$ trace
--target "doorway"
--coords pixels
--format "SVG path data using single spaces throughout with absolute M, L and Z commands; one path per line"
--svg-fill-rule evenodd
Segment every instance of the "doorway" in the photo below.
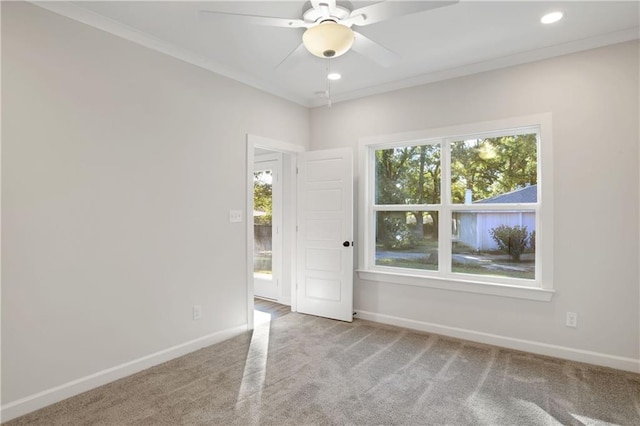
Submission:
M 254 154 L 253 183 L 253 233 L 254 237 L 253 262 L 254 296 L 274 300 L 281 299 L 282 248 L 282 154 L 256 148 Z
M 247 135 L 247 197 L 246 202 L 247 238 L 247 325 L 252 329 L 254 322 L 254 296 L 265 297 L 281 304 L 291 306 L 291 311 L 296 311 L 295 263 L 287 260 L 295 258 L 296 234 L 296 208 L 295 201 L 296 167 L 296 154 L 304 151 L 304 147 L 253 135 Z M 254 212 L 260 212 L 259 208 L 254 208 L 254 180 L 261 177 L 256 177 L 255 172 L 266 164 L 259 165 L 272 160 L 269 156 L 280 157 L 280 173 L 278 179 L 280 187 L 281 200 L 274 203 L 280 206 L 280 224 L 278 231 L 279 242 L 272 241 L 271 261 L 277 270 L 279 266 L 277 289 L 276 293 L 263 293 L 261 287 L 265 282 L 255 278 L 254 274 L 266 273 L 266 269 L 261 269 L 268 262 L 267 245 L 263 243 L 263 249 L 258 249 L 255 234 L 259 232 L 268 233 L 267 229 L 259 231 L 254 228 L 254 222 L 260 224 L 263 220 L 258 218 L 263 217 L 262 213 L 257 213 L 254 218 Z M 254 252 L 259 252 L 261 264 L 254 264 L 255 257 Z M 262 177 L 266 182 L 270 178 Z
M 347 321 L 352 321 L 353 294 L 353 155 L 350 148 L 305 152 L 303 147 L 248 134 L 247 139 L 247 286 L 247 327 L 252 330 L 254 323 L 254 289 L 261 286 L 255 279 L 254 253 L 256 242 L 254 224 L 254 198 L 254 181 L 262 179 L 266 183 L 270 178 L 254 173 L 268 168 L 257 165 L 256 158 L 270 161 L 269 153 L 279 154 L 281 159 L 282 211 L 280 231 L 282 238 L 280 254 L 283 259 L 275 299 L 278 303 L 291 306 L 291 311 L 304 313 Z M 272 265 L 277 257 L 272 242 Z

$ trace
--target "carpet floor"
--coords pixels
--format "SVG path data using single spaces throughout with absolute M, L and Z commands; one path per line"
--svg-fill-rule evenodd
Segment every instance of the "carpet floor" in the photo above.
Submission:
M 640 375 L 535 355 L 358 320 L 347 323 L 293 313 L 280 316 L 264 302 L 259 302 L 256 318 L 259 322 L 254 331 L 192 353 L 66 400 L 6 423 L 11 426 L 26 425 L 560 425 L 640 425 Z

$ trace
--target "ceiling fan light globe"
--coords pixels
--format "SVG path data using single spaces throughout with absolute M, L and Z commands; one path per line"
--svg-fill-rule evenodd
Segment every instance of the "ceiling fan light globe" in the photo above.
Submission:
M 350 28 L 332 21 L 326 21 L 306 30 L 303 36 L 303 43 L 309 52 L 318 57 L 324 58 L 337 57 L 342 55 L 350 49 L 354 41 L 354 33 Z

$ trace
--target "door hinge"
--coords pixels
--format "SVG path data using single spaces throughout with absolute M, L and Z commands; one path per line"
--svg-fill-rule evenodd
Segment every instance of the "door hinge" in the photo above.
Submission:
M 296 174 L 299 174 L 299 169 L 300 168 L 296 167 Z

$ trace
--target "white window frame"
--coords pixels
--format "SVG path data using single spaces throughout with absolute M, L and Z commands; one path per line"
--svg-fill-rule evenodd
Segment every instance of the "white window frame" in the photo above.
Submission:
M 359 200 L 360 211 L 359 230 L 359 278 L 363 280 L 394 284 L 434 288 L 543 301 L 549 301 L 554 294 L 553 281 L 553 170 L 552 155 L 551 114 L 547 113 L 485 122 L 473 123 L 414 132 L 365 138 L 360 140 L 360 171 Z M 479 136 L 484 138 L 514 134 L 534 133 L 538 133 L 538 203 L 508 204 L 510 209 L 534 211 L 536 215 L 536 241 L 535 279 L 531 280 L 503 277 L 456 273 L 451 271 L 451 219 L 454 211 L 505 211 L 505 205 L 475 205 L 451 204 L 451 193 L 450 188 L 451 176 L 449 143 Z M 401 205 L 375 206 L 375 150 L 403 146 L 411 146 L 440 143 L 442 168 L 440 205 Z M 375 211 L 439 211 L 438 271 L 422 270 L 375 265 Z

